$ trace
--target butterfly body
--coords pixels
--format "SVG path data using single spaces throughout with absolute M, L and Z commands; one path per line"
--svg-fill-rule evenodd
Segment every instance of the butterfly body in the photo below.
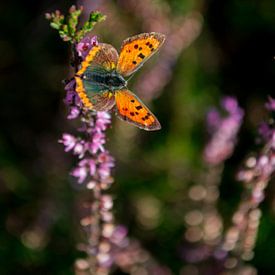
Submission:
M 118 117 L 140 128 L 147 130 L 157 130 L 161 128 L 160 124 L 157 119 L 145 105 L 141 101 L 138 97 L 128 90 L 126 78 L 138 70 L 144 63 L 151 56 L 157 51 L 164 41 L 164 35 L 157 33 L 146 33 L 134 36 L 125 40 L 122 45 L 120 56 L 112 45 L 101 43 L 97 46 L 93 47 L 81 64 L 81 67 L 75 76 L 76 84 L 76 90 L 85 107 L 91 109 L 98 111 L 108 111 L 114 108 Z
M 115 70 L 110 71 L 106 70 L 102 70 L 100 71 L 88 71 L 84 73 L 83 78 L 86 83 L 91 82 L 98 84 L 98 85 L 107 89 L 111 91 L 114 91 L 119 89 L 126 88 L 127 82 L 122 75 L 121 75 Z

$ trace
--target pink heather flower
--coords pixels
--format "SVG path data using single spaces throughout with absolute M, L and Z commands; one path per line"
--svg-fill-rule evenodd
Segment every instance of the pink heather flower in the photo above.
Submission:
M 98 157 L 99 162 L 102 163 L 108 163 L 109 167 L 113 167 L 114 165 L 114 158 L 107 152 L 102 152 L 104 153 L 100 153 Z
M 105 112 L 98 112 L 97 115 L 96 126 L 95 130 L 101 131 L 105 131 L 108 125 L 110 124 L 111 120 L 111 115 L 109 113 Z
M 84 141 L 79 141 L 81 142 L 77 142 L 74 147 L 73 152 L 74 154 L 79 156 L 79 158 L 82 158 L 84 155 L 86 151 L 86 147 Z
M 236 98 L 228 96 L 224 97 L 221 101 L 221 105 L 225 111 L 226 111 L 231 114 L 235 114 L 236 112 L 238 113 L 239 108 L 238 103 L 236 99 Z
M 75 107 L 71 107 L 70 110 L 70 112 L 67 117 L 67 119 L 71 120 L 76 118 L 78 117 L 80 113 L 80 109 L 79 108 L 74 106 Z
M 208 111 L 206 120 L 209 133 L 211 133 L 217 129 L 220 124 L 221 120 L 221 118 L 220 114 L 217 109 L 213 108 L 212 109 Z
M 76 49 L 79 56 L 83 59 L 85 58 L 92 47 L 98 45 L 97 37 L 95 36 L 91 37 L 85 37 L 77 44 Z
M 236 99 L 232 97 L 227 97 L 222 100 L 221 105 L 227 114 L 224 118 L 215 110 L 211 110 L 211 113 L 207 115 L 208 128 L 211 135 L 210 140 L 205 148 L 204 153 L 204 158 L 206 162 L 212 165 L 216 165 L 220 163 L 226 159 L 232 154 L 234 147 L 236 143 L 237 135 L 243 119 L 243 110 L 239 107 Z
M 101 164 L 100 163 L 98 170 L 99 175 L 101 179 L 104 179 L 109 177 L 111 173 L 111 170 L 109 165 L 105 163 Z
M 265 141 L 267 141 L 271 138 L 273 131 L 273 130 L 266 122 L 262 122 L 259 127 L 258 130 L 259 133 L 261 138 Z
M 111 238 L 112 242 L 115 243 L 115 244 L 120 246 L 120 244 L 124 243 L 125 238 L 127 237 L 128 231 L 126 227 L 121 225 L 117 225 L 113 231 Z
M 269 96 L 268 100 L 269 100 L 265 105 L 268 110 L 271 111 L 275 111 L 275 99 L 273 99 L 273 98 Z
M 275 131 L 274 129 L 270 140 L 271 144 L 271 147 L 274 151 L 275 149 Z M 273 163 L 275 166 L 275 162 L 274 164 L 275 160 L 275 154 L 273 157 Z
M 260 136 L 263 140 L 265 142 L 272 142 L 273 139 L 273 149 L 274 147 L 274 122 L 269 124 L 266 122 L 262 122 L 264 123 L 261 123 L 258 129 Z M 268 101 L 265 105 L 267 109 L 271 112 L 274 112 L 275 110 L 275 99 L 274 99 L 270 97 L 269 96 Z
M 59 142 L 64 144 L 65 148 L 65 152 L 67 152 L 73 149 L 76 143 L 76 138 L 73 136 L 69 134 L 64 133 L 61 140 L 59 140 Z
M 89 159 L 88 161 L 88 165 L 91 177 L 92 176 L 94 176 L 96 172 L 96 163 L 93 159 Z
M 108 210 L 112 209 L 113 205 L 113 200 L 111 196 L 109 195 L 103 195 L 101 198 L 101 205 L 102 209 L 106 211 L 107 210 Z
M 100 151 L 104 151 L 104 149 L 102 145 L 105 143 L 105 135 L 101 132 L 97 132 L 93 135 L 93 139 L 92 141 L 89 145 L 89 147 L 91 151 L 92 154 L 96 154 L 100 149 Z
M 73 170 L 71 173 L 71 175 L 77 178 L 78 178 L 78 183 L 83 183 L 86 178 L 88 174 L 87 168 L 86 167 L 82 167 L 80 166 L 74 169 Z

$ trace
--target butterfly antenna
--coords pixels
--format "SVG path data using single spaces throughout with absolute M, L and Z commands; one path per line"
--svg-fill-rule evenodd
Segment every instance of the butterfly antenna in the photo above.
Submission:
M 134 75 L 133 73 L 127 80 L 127 83 Z

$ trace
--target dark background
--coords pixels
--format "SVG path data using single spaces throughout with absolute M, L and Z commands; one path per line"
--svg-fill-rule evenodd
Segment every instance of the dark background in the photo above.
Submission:
M 115 214 L 118 222 L 129 227 L 130 236 L 137 238 L 159 261 L 169 266 L 177 275 L 182 264 L 178 251 L 184 230 L 183 218 L 186 201 L 181 202 L 186 196 L 186 188 L 195 181 L 194 176 L 201 166 L 201 153 L 207 137 L 204 125 L 206 111 L 213 105 L 217 105 L 222 95 L 235 95 L 246 114 L 235 153 L 225 164 L 225 170 L 222 181 L 219 208 L 227 224 L 240 198 L 241 186 L 234 180 L 234 176 L 244 157 L 258 148 L 254 143 L 258 125 L 266 116 L 264 104 L 268 95 L 274 95 L 275 2 L 271 0 L 224 0 L 200 1 L 182 0 L 163 1 L 170 7 L 172 17 L 185 15 L 193 10 L 200 12 L 204 19 L 201 34 L 190 46 L 180 54 L 173 67 L 172 77 L 160 94 L 151 104 L 164 128 L 158 132 L 150 133 L 139 130 L 134 130 L 113 117 L 113 126 L 108 132 L 108 147 L 116 159 L 115 184 L 111 191 L 115 198 Z M 61 41 L 44 17 L 44 13 L 58 9 L 65 13 L 73 1 L 2 1 L 0 5 L 0 54 L 1 126 L 0 137 L 0 274 L 73 274 L 73 262 L 80 254 L 74 247 L 84 237 L 78 222 L 79 218 L 78 206 L 81 200 L 81 195 L 69 173 L 74 161 L 70 154 L 64 153 L 63 148 L 57 141 L 64 131 L 74 131 L 74 123 L 66 120 L 66 110 L 63 102 L 64 92 L 61 80 L 69 77 L 69 46 Z M 262 205 L 263 213 L 253 264 L 260 274 L 273 274 L 275 266 L 275 216 L 274 187 L 269 184 L 266 199 Z M 123 38 L 144 31 L 139 23 L 140 16 L 124 8 L 122 1 L 111 1 L 120 24 L 128 24 L 122 35 L 119 28 L 113 31 L 107 29 L 108 19 L 100 26 L 97 32 L 102 40 L 113 43 L 118 49 Z M 155 204 L 159 212 L 157 219 L 144 222 L 140 205 Z M 91 1 L 98 10 L 103 1 Z

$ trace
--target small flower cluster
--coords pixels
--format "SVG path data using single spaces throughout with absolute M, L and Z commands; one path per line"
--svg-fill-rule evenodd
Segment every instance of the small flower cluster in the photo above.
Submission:
M 71 173 L 74 177 L 78 178 L 78 183 L 83 183 L 87 179 L 88 175 L 92 177 L 99 177 L 101 181 L 105 181 L 109 178 L 111 173 L 111 169 L 114 165 L 114 161 L 109 152 L 105 150 L 103 146 L 105 143 L 105 135 L 104 131 L 110 123 L 110 115 L 105 112 L 98 112 L 96 115 L 96 119 L 93 126 L 90 120 L 90 127 L 87 127 L 87 132 L 89 132 L 91 136 L 91 140 L 85 140 L 79 137 L 76 137 L 70 134 L 64 133 L 59 143 L 63 143 L 65 148 L 65 152 L 72 151 L 74 155 L 77 155 L 80 160 L 76 168 Z
M 260 127 L 259 131 L 264 142 L 264 145 L 262 150 L 258 156 L 251 156 L 247 158 L 244 167 L 238 172 L 237 179 L 243 183 L 245 189 L 243 194 L 243 198 L 232 218 L 232 226 L 228 229 L 223 246 L 224 250 L 231 251 L 235 254 L 240 255 L 243 260 L 249 260 L 253 258 L 253 251 L 256 239 L 261 216 L 261 211 L 259 208 L 259 204 L 265 199 L 265 190 L 275 170 L 275 130 L 274 123 L 269 123 L 271 124 L 264 123 Z M 275 112 L 275 100 L 269 97 L 269 101 L 266 105 L 266 108 L 271 112 Z M 262 131 L 264 124 L 266 131 Z
M 243 110 L 240 108 L 236 99 L 232 97 L 226 97 L 221 101 L 221 106 L 226 115 L 224 118 L 221 114 L 217 109 L 213 109 L 208 113 L 207 118 L 208 129 L 210 134 L 211 134 L 211 138 L 204 151 L 204 159 L 208 164 L 212 165 L 216 165 L 223 162 L 226 159 L 232 155 L 236 142 L 238 132 L 242 123 L 243 117 Z

